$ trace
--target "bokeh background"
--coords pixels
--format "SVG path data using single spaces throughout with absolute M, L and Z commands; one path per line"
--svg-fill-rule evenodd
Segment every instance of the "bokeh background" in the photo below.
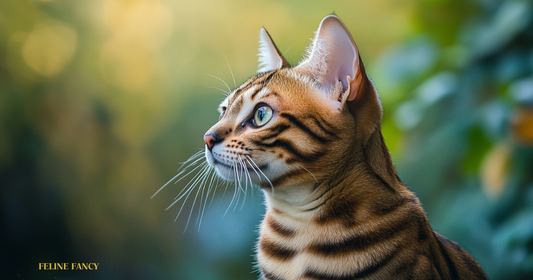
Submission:
M 385 111 L 383 131 L 401 178 L 420 198 L 435 229 L 464 246 L 481 264 L 491 279 L 533 279 L 533 0 L 470 0 L 272 1 L 95 0 L 87 1 L 49 0 L 2 0 L 0 4 L 0 279 L 258 279 L 253 267 L 253 249 L 264 208 L 260 191 L 248 192 L 246 199 L 225 214 L 234 192 L 219 193 L 197 224 L 198 204 L 192 211 L 190 225 L 185 229 L 192 204 L 190 199 L 175 222 L 180 204 L 165 211 L 185 184 L 171 184 L 150 200 L 151 195 L 176 174 L 179 164 L 203 147 L 202 135 L 218 118 L 216 108 L 226 87 L 210 74 L 218 77 L 234 88 L 231 68 L 237 85 L 256 73 L 259 28 L 265 25 L 290 63 L 297 63 L 322 18 L 333 11 L 345 22 L 357 43 L 368 70 L 379 90 Z M 38 271 L 38 263 L 100 262 L 98 271 Z

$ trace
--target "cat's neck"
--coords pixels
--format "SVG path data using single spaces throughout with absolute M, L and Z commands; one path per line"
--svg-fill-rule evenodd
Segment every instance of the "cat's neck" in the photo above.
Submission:
M 326 180 L 310 182 L 306 184 L 295 184 L 272 189 L 265 191 L 266 195 L 267 211 L 282 212 L 299 219 L 310 219 L 314 217 L 327 206 L 336 202 L 330 201 L 333 197 L 337 202 L 348 203 L 359 203 L 363 201 L 392 201 L 412 196 L 412 194 L 399 179 L 380 131 L 376 130 L 369 138 L 362 149 L 354 156 L 355 160 L 348 168 Z M 375 196 L 380 196 L 383 200 L 375 200 Z

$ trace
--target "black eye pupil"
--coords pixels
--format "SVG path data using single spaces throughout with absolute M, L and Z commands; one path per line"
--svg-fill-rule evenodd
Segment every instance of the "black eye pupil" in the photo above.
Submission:
M 260 108 L 258 111 L 258 118 L 261 120 L 263 120 L 265 116 L 265 110 L 264 108 Z

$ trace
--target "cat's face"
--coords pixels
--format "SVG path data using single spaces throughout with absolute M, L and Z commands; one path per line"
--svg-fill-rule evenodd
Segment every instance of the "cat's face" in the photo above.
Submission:
M 206 146 L 205 151 L 207 160 L 220 176 L 228 180 L 246 176 L 255 184 L 265 188 L 276 187 L 290 182 L 300 184 L 317 180 L 329 173 L 330 169 L 335 167 L 338 157 L 346 153 L 346 149 L 351 141 L 347 139 L 346 127 L 353 127 L 353 119 L 349 113 L 342 109 L 341 102 L 323 94 L 309 78 L 299 73 L 297 69 L 278 69 L 255 76 L 229 95 L 219 106 L 220 119 L 205 135 Z M 339 98 L 342 94 L 342 88 L 338 86 L 335 93 Z
M 370 134 L 378 128 L 381 118 L 381 106 L 373 85 L 367 77 L 352 38 L 342 23 L 335 16 L 325 18 L 320 26 L 307 59 L 292 69 L 283 57 L 265 30 L 261 30 L 260 61 L 264 72 L 252 78 L 228 95 L 219 107 L 220 119 L 204 136 L 206 157 L 209 163 L 222 178 L 232 181 L 249 181 L 266 189 L 290 186 L 312 185 L 316 182 L 327 180 L 361 157 L 360 153 Z

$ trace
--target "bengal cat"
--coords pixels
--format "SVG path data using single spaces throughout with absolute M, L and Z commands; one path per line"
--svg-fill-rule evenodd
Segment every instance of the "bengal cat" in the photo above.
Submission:
M 381 132 L 382 108 L 376 89 L 367 76 L 356 45 L 343 23 L 333 14 L 323 19 L 305 59 L 294 68 L 286 61 L 265 29 L 260 30 L 260 73 L 230 93 L 220 105 L 220 120 L 204 135 L 206 160 L 224 180 L 250 182 L 264 190 L 267 211 L 260 229 L 260 236 L 257 246 L 257 263 L 262 279 L 272 280 L 339 279 L 488 279 L 479 264 L 460 246 L 433 231 L 417 197 L 402 182 L 396 172 Z

